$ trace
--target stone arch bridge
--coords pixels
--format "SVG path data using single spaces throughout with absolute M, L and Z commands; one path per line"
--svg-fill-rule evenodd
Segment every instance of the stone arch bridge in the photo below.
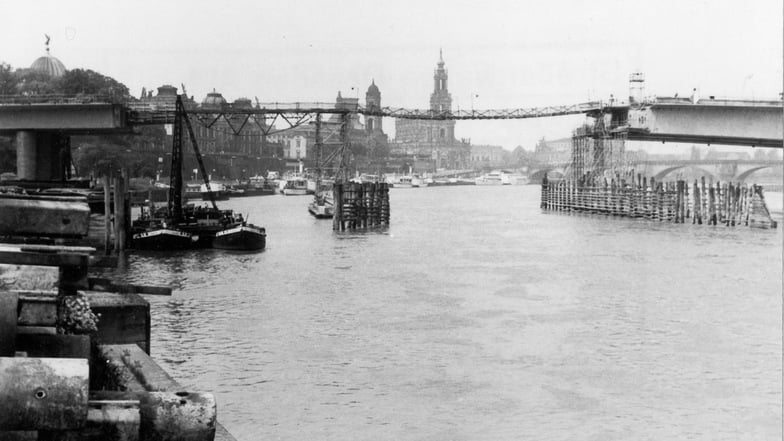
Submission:
M 638 173 L 660 180 L 688 168 L 700 170 L 705 177 L 725 181 L 743 182 L 756 172 L 768 169 L 776 170 L 779 174 L 784 173 L 784 161 L 778 160 L 740 160 L 724 159 L 718 160 L 703 159 L 699 160 L 665 160 L 639 161 L 628 166 Z M 536 167 L 530 171 L 529 178 L 533 182 L 543 179 L 545 175 L 551 178 L 566 176 L 569 172 L 569 163 L 560 163 Z

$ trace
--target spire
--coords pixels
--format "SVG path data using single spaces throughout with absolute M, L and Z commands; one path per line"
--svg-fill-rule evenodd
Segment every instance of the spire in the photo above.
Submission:
M 437 64 L 438 64 L 439 68 L 443 68 L 444 64 L 442 49 L 441 47 L 439 50 L 439 60 Z
M 46 39 L 45 44 L 45 46 L 47 54 L 48 54 L 50 50 L 49 46 L 50 38 L 51 37 L 46 34 L 44 34 Z

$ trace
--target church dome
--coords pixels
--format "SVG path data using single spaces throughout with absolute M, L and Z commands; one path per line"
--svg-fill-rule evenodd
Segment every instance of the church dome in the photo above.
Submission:
M 248 98 L 237 98 L 233 103 L 233 107 L 235 108 L 239 108 L 244 109 L 252 108 L 252 103 L 250 99 Z
M 206 98 L 202 102 L 202 106 L 209 107 L 220 107 L 226 104 L 226 101 L 222 94 L 217 92 L 213 88 L 213 92 L 207 94 Z
M 40 57 L 33 62 L 30 68 L 35 71 L 44 73 L 53 77 L 60 77 L 64 75 L 66 71 L 64 64 L 58 59 L 50 54 L 49 55 L 48 48 L 46 55 Z

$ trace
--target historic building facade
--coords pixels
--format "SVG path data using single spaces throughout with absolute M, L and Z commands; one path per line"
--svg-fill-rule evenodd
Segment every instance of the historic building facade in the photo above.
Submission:
M 204 157 L 227 163 L 230 167 L 245 166 L 245 171 L 298 167 L 301 160 L 311 166 L 316 160 L 315 143 L 316 139 L 315 116 L 309 121 L 293 128 L 283 127 L 269 127 L 263 119 L 242 115 L 214 117 L 202 115 L 190 116 L 198 146 Z M 388 139 L 384 131 L 381 117 L 368 116 L 363 119 L 355 112 L 351 112 L 349 119 L 348 133 L 354 159 L 370 162 L 369 158 L 386 155 L 388 148 Z M 214 109 L 218 113 L 225 108 L 253 108 L 252 102 L 246 98 L 240 98 L 231 103 L 224 98 L 221 93 L 213 90 L 200 103 L 183 96 L 185 108 Z M 341 114 L 322 114 L 321 136 L 324 149 L 322 157 L 326 157 L 340 145 Z M 177 96 L 177 88 L 169 85 L 163 85 L 157 89 L 157 95 L 144 90 L 140 101 L 153 107 L 172 106 Z M 373 80 L 366 93 L 366 107 L 371 108 L 381 108 L 381 93 Z M 339 91 L 335 103 L 336 108 L 356 111 L 360 99 L 344 97 Z M 156 145 L 146 150 L 160 150 L 164 152 L 171 148 L 170 141 Z
M 506 162 L 507 156 L 504 149 L 500 146 L 486 145 L 471 145 L 471 163 L 472 167 L 491 167 L 504 165 Z
M 348 132 L 349 140 L 354 153 L 365 158 L 377 156 L 379 149 L 386 151 L 388 143 L 388 137 L 383 131 L 382 117 L 366 116 L 363 121 L 357 113 L 350 113 Z M 270 136 L 270 140 L 284 144 L 284 159 L 291 160 L 306 160 L 312 162 L 316 160 L 316 153 L 314 147 L 316 139 L 315 118 L 308 124 L 304 124 L 289 130 L 285 130 Z M 341 144 L 340 137 L 340 130 L 342 123 L 342 116 L 337 114 L 324 114 L 322 118 L 321 129 L 322 144 L 324 148 L 321 157 L 325 157 Z M 381 108 L 381 93 L 373 80 L 365 95 L 366 108 Z M 359 98 L 343 97 L 339 91 L 335 101 L 335 107 L 341 109 L 356 110 L 359 105 Z
M 417 159 L 429 158 L 433 168 L 463 168 L 470 162 L 470 144 L 462 140 L 458 141 L 455 137 L 455 120 L 429 120 L 395 119 L 395 125 L 396 133 L 394 142 L 390 145 L 391 153 L 395 156 L 413 157 Z M 430 104 L 429 108 L 433 113 L 452 111 L 452 99 L 448 89 L 448 73 L 441 53 L 434 74 L 434 87 L 430 97 Z

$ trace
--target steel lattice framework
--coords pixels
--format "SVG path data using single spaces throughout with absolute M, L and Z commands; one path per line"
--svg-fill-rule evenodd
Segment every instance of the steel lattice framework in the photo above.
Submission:
M 292 127 L 299 125 L 308 120 L 312 114 L 345 114 L 356 113 L 361 115 L 423 120 L 480 120 L 503 119 L 520 119 L 590 113 L 600 111 L 603 107 L 602 102 L 592 102 L 573 105 L 510 109 L 440 111 L 399 108 L 394 107 L 368 108 L 357 106 L 353 108 L 335 107 L 333 103 L 298 103 L 259 103 L 254 107 L 246 107 L 234 108 L 229 105 L 219 108 L 187 108 L 187 113 L 195 117 L 206 127 L 210 127 L 223 118 L 236 134 L 251 120 L 255 122 L 270 117 L 284 121 Z M 165 124 L 174 122 L 175 109 L 173 105 L 153 105 L 146 103 L 126 103 L 129 113 L 129 122 L 133 125 Z M 274 124 L 264 124 L 263 129 Z

